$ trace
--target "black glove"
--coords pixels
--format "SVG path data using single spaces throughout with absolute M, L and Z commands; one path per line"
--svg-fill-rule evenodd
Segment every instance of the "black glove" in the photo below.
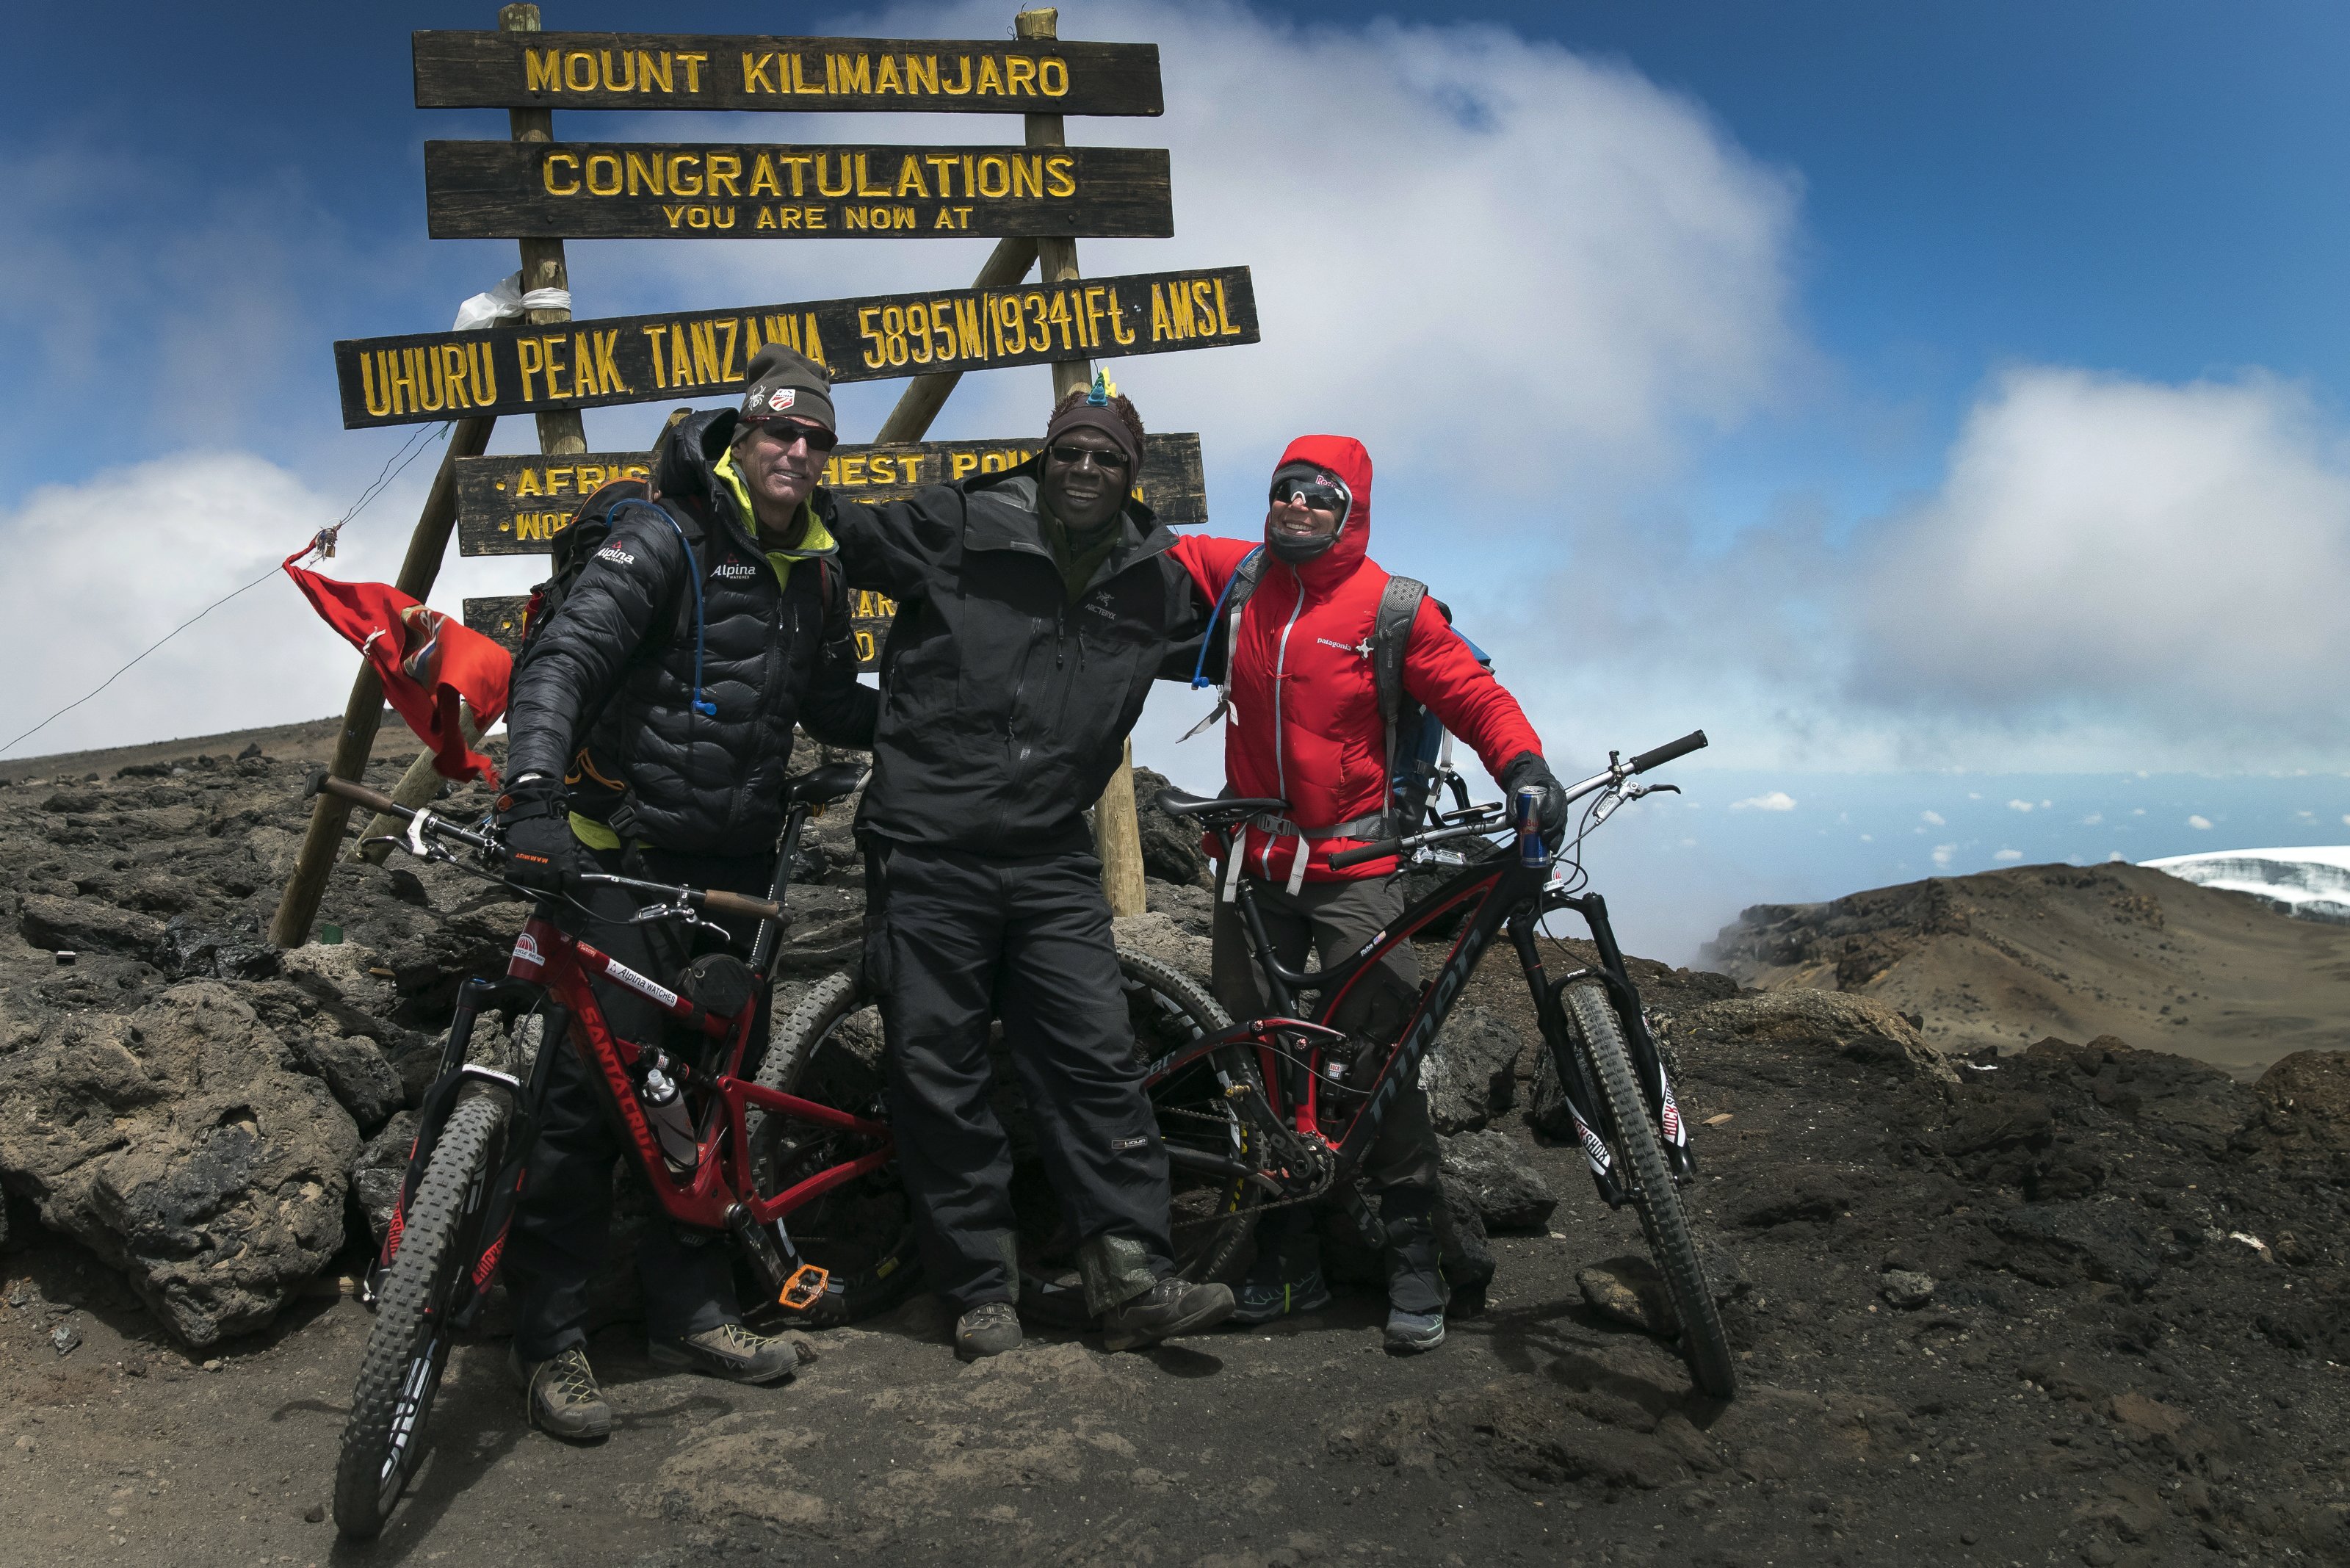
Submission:
M 1564 788 L 1539 753 L 1523 751 L 1503 766 L 1500 780 L 1513 813 L 1518 790 L 1528 785 L 1544 791 L 1537 810 L 1540 835 L 1546 847 L 1555 853 L 1564 842 L 1570 810 Z
M 576 841 L 562 788 L 556 780 L 534 775 L 512 784 L 497 801 L 497 822 L 507 855 L 506 875 L 513 882 L 545 896 L 560 895 L 574 867 Z

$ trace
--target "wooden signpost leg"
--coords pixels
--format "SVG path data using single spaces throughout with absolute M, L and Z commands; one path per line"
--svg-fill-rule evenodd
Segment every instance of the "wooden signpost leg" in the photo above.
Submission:
M 1114 917 L 1144 913 L 1146 895 L 1129 740 L 1118 767 L 1095 808 L 1097 852 L 1102 863 L 1105 889 Z M 1080 276 L 1075 238 L 1045 237 L 1036 240 L 1041 280 L 1047 285 L 1073 280 Z M 1093 379 L 1089 360 L 1056 360 L 1052 367 L 1055 402 L 1073 389 L 1084 389 Z M 1061 115 L 1030 114 L 1025 117 L 1028 146 L 1061 147 L 1066 145 Z M 1024 39 L 1054 38 L 1057 33 L 1057 11 L 1050 7 L 1020 12 L 1015 18 L 1015 35 Z
M 483 418 L 457 421 L 395 586 L 418 601 L 427 597 L 446 553 L 456 514 L 453 460 L 483 454 L 494 420 Z M 296 866 L 270 926 L 269 939 L 278 947 L 292 948 L 307 942 L 352 808 L 337 796 L 319 794 Z M 373 667 L 363 665 L 351 694 L 330 771 L 338 777 L 359 779 L 366 768 L 381 717 L 383 691 Z M 561 240 L 521 239 L 522 289 L 567 288 L 567 272 Z M 577 410 L 555 410 L 536 414 L 543 453 L 581 453 L 587 450 L 582 418 Z M 511 137 L 517 141 L 552 140 L 551 112 L 542 109 L 509 110 Z M 519 3 L 502 7 L 498 20 L 503 32 L 541 31 L 539 6 Z M 526 317 L 533 325 L 568 321 L 568 310 L 533 310 Z

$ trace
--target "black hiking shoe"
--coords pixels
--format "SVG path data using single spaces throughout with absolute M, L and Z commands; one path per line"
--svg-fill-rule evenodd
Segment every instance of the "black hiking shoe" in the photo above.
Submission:
M 961 1315 L 954 1333 L 955 1352 L 960 1359 L 968 1362 L 1005 1354 L 1020 1347 L 1024 1334 L 1014 1304 L 1004 1302 L 988 1302 L 976 1305 Z
M 567 1441 L 589 1442 L 607 1438 L 613 1426 L 613 1415 L 595 1377 L 583 1347 L 572 1346 L 546 1360 L 525 1364 L 510 1345 L 508 1373 L 525 1392 L 527 1418 L 530 1425 Z
M 1158 1280 L 1149 1290 L 1124 1302 L 1102 1314 L 1105 1349 L 1115 1352 L 1140 1347 L 1212 1326 L 1232 1314 L 1235 1304 L 1231 1288 L 1220 1283 L 1191 1283 L 1172 1276 Z
M 759 1334 L 737 1324 L 728 1324 L 686 1337 L 650 1341 L 648 1358 L 663 1370 L 697 1372 L 739 1383 L 756 1385 L 787 1380 L 796 1374 L 797 1356 L 793 1345 L 782 1337 Z

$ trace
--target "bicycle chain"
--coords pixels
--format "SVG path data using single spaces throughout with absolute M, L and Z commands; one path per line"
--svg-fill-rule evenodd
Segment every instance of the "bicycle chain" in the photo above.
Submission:
M 1335 1184 L 1336 1163 L 1324 1155 L 1315 1158 L 1321 1168 L 1320 1179 L 1311 1191 L 1296 1197 L 1270 1199 L 1258 1204 L 1252 1212 L 1258 1213 L 1322 1201 Z M 1193 1111 L 1173 1106 L 1158 1107 L 1158 1114 L 1162 1116 L 1176 1116 L 1228 1126 L 1232 1118 L 1232 1113 L 1215 1114 Z M 1197 1220 L 1170 1222 L 1170 1231 L 1177 1231 L 1228 1221 L 1233 1216 L 1221 1213 Z

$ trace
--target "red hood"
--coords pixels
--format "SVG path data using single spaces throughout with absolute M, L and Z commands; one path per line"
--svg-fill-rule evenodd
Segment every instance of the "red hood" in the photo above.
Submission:
M 1319 434 L 1296 437 L 1284 452 L 1276 467 L 1295 462 L 1310 462 L 1336 473 L 1352 493 L 1352 505 L 1335 543 L 1323 554 L 1295 568 L 1305 587 L 1318 596 L 1352 575 L 1366 558 L 1371 512 L 1372 462 L 1365 447 L 1354 438 Z

